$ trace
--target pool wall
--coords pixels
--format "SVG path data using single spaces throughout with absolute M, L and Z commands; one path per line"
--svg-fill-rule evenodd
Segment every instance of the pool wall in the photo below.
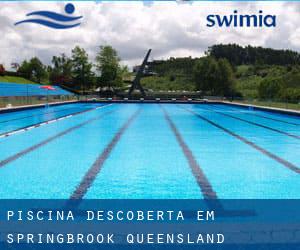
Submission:
M 213 104 L 224 104 L 229 106 L 233 106 L 242 108 L 247 109 L 251 108 L 252 109 L 272 112 L 275 113 L 286 114 L 295 116 L 300 117 L 300 111 L 278 108 L 263 106 L 259 106 L 255 105 L 232 102 L 216 100 L 217 101 L 191 100 L 175 100 L 177 101 L 171 100 L 101 100 L 99 101 L 89 100 L 86 101 L 70 101 L 50 103 L 49 102 L 49 106 L 55 106 L 68 104 L 81 103 L 123 103 L 130 104 L 128 103 L 151 104 L 157 103 L 168 104 L 208 104 L 206 103 Z M 32 105 L 0 109 L 0 113 L 6 113 L 24 110 L 40 108 L 46 105 L 44 104 L 38 104 L 36 105 Z
M 225 104 L 225 105 L 238 107 L 246 109 L 252 108 L 254 110 L 270 111 L 269 112 L 284 114 L 296 116 L 300 116 L 300 111 L 270 107 L 264 106 L 259 106 L 248 104 L 243 104 L 234 102 L 222 101 L 216 100 L 218 101 L 205 101 L 201 100 L 197 101 L 197 100 L 186 101 L 176 100 L 177 101 L 169 100 L 159 100 L 161 101 L 155 100 L 103 100 L 99 101 L 78 101 L 81 103 L 127 103 L 149 104 L 153 103 L 160 104 L 158 103 L 165 104 Z
M 300 111 L 293 110 L 287 109 L 277 108 L 264 106 L 260 106 L 254 105 L 246 104 L 231 102 L 224 101 L 218 103 L 234 106 L 236 106 L 248 109 L 251 108 L 258 110 L 267 111 L 277 113 L 292 115 L 296 116 L 300 116 Z
M 47 104 L 43 103 L 45 104 L 41 104 L 31 105 L 21 106 L 9 108 L 0 108 L 0 114 L 2 113 L 6 113 L 19 111 L 33 109 L 44 107 Z M 65 102 L 60 102 L 50 103 L 47 105 L 52 106 L 56 106 L 69 104 L 80 103 L 77 101 L 63 101 Z

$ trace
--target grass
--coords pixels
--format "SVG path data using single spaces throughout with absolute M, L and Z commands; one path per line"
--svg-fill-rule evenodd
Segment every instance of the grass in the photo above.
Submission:
M 243 96 L 247 98 L 257 98 L 258 96 L 258 87 L 263 78 L 259 76 L 254 75 L 252 76 L 246 77 L 242 77 L 236 80 L 236 84 L 235 86 L 237 91 L 241 93 L 242 93 Z
M 167 76 L 148 76 L 150 77 L 146 77 L 142 78 L 141 83 L 144 88 L 153 90 L 154 91 L 171 91 L 175 90 L 180 91 L 186 90 L 187 91 L 194 91 L 195 87 L 192 81 L 186 77 L 184 76 L 173 76 L 175 77 Z
M 237 101 L 244 104 L 250 104 L 260 106 L 274 107 L 275 108 L 290 109 L 300 111 L 300 103 L 286 103 L 282 102 L 266 101 L 253 100 L 253 101 L 246 100 L 244 101 Z
M 249 72 L 249 68 L 252 66 L 246 65 L 240 65 L 236 67 L 236 75 L 239 77 L 244 76 Z
M 0 82 L 14 83 L 25 84 L 36 84 L 36 83 L 29 80 L 21 77 L 11 76 L 0 76 Z

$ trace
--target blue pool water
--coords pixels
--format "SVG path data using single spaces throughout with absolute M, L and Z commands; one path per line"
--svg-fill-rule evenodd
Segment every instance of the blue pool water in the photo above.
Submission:
M 51 106 L 44 108 L 38 108 L 34 109 L 8 113 L 0 114 L 0 135 L 4 134 L 8 132 L 31 126 L 37 124 L 53 120 L 62 117 L 76 113 L 83 112 L 94 108 L 94 106 L 89 104 L 83 104 L 85 105 L 74 103 L 76 104 L 63 105 L 55 106 Z
M 115 198 L 231 198 L 235 199 L 266 198 L 300 198 L 300 156 L 300 118 L 295 116 L 247 109 L 229 105 L 209 104 L 103 104 L 79 103 L 0 114 L 0 176 L 1 180 L 0 198 L 58 198 L 62 199 Z M 47 121 L 53 122 L 24 131 L 18 131 Z M 10 134 L 11 130 L 19 133 Z

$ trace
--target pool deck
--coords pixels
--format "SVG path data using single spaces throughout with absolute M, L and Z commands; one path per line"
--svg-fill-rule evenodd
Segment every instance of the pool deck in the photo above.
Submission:
M 219 103 L 221 103 L 225 104 L 232 105 L 236 106 L 249 108 L 250 107 L 254 108 L 258 110 L 268 111 L 280 113 L 293 115 L 300 116 L 300 111 L 289 109 L 278 108 L 266 106 L 262 106 L 249 104 L 245 104 L 237 102 L 236 102 L 223 101 Z
M 221 100 L 120 100 L 106 99 L 101 100 L 97 100 L 75 101 L 71 101 L 57 102 L 49 103 L 49 106 L 54 106 L 66 104 L 79 103 L 136 103 L 154 103 L 177 104 L 224 104 L 241 107 L 248 108 L 253 108 L 259 110 L 285 114 L 297 116 L 300 116 L 300 111 L 289 109 L 278 108 L 266 106 L 261 106 L 236 102 L 233 102 Z M 24 106 L 20 106 L 8 108 L 0 108 L 0 114 L 3 113 L 18 111 L 29 109 L 38 108 L 45 106 L 45 102 L 44 104 L 28 105 Z
M 24 110 L 29 109 L 31 109 L 43 107 L 47 104 L 46 103 L 42 103 L 44 104 L 25 105 L 21 106 L 13 106 L 9 108 L 0 108 L 0 114 L 2 113 L 6 113 L 11 112 Z M 66 104 L 78 103 L 78 101 L 66 101 L 62 102 L 53 102 L 48 104 L 50 106 L 54 106 Z
M 265 106 L 261 106 L 249 104 L 245 104 L 236 102 L 233 102 L 221 100 L 102 100 L 100 101 L 88 100 L 86 101 L 79 101 L 82 102 L 89 102 L 116 103 L 152 103 L 173 104 L 224 104 L 241 107 L 248 108 L 250 107 L 258 110 L 267 111 L 284 114 L 292 115 L 296 116 L 300 116 L 300 111 L 289 109 L 278 108 Z

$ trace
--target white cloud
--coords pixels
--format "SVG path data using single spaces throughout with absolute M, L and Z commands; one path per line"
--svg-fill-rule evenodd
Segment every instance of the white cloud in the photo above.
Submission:
M 40 57 L 44 63 L 50 63 L 52 55 L 63 53 L 70 55 L 71 50 L 76 44 L 85 48 L 93 60 L 99 45 L 110 44 L 118 50 L 123 61 L 131 65 L 139 63 L 148 48 L 153 48 L 152 58 L 157 59 L 166 58 L 172 56 L 199 56 L 203 55 L 208 46 L 218 43 L 238 43 L 244 45 L 250 44 L 252 45 L 300 50 L 299 19 L 299 3 L 293 3 L 268 2 L 264 3 L 197 2 L 182 4 L 171 2 L 152 2 L 147 4 L 139 2 L 82 2 L 76 3 L 76 15 L 84 15 L 81 27 L 67 30 L 55 30 L 32 24 L 14 26 L 15 22 L 24 19 L 27 13 L 36 10 L 49 10 L 63 13 L 65 3 L 35 2 L 18 3 L 12 2 L 0 2 L 0 33 L 4 34 L 0 40 L 0 63 L 4 63 L 8 68 L 11 62 L 19 62 L 34 56 Z M 260 9 L 266 14 L 277 14 L 277 28 L 206 28 L 206 15 L 211 14 L 232 14 L 233 10 L 237 10 L 241 13 L 257 13 Z

